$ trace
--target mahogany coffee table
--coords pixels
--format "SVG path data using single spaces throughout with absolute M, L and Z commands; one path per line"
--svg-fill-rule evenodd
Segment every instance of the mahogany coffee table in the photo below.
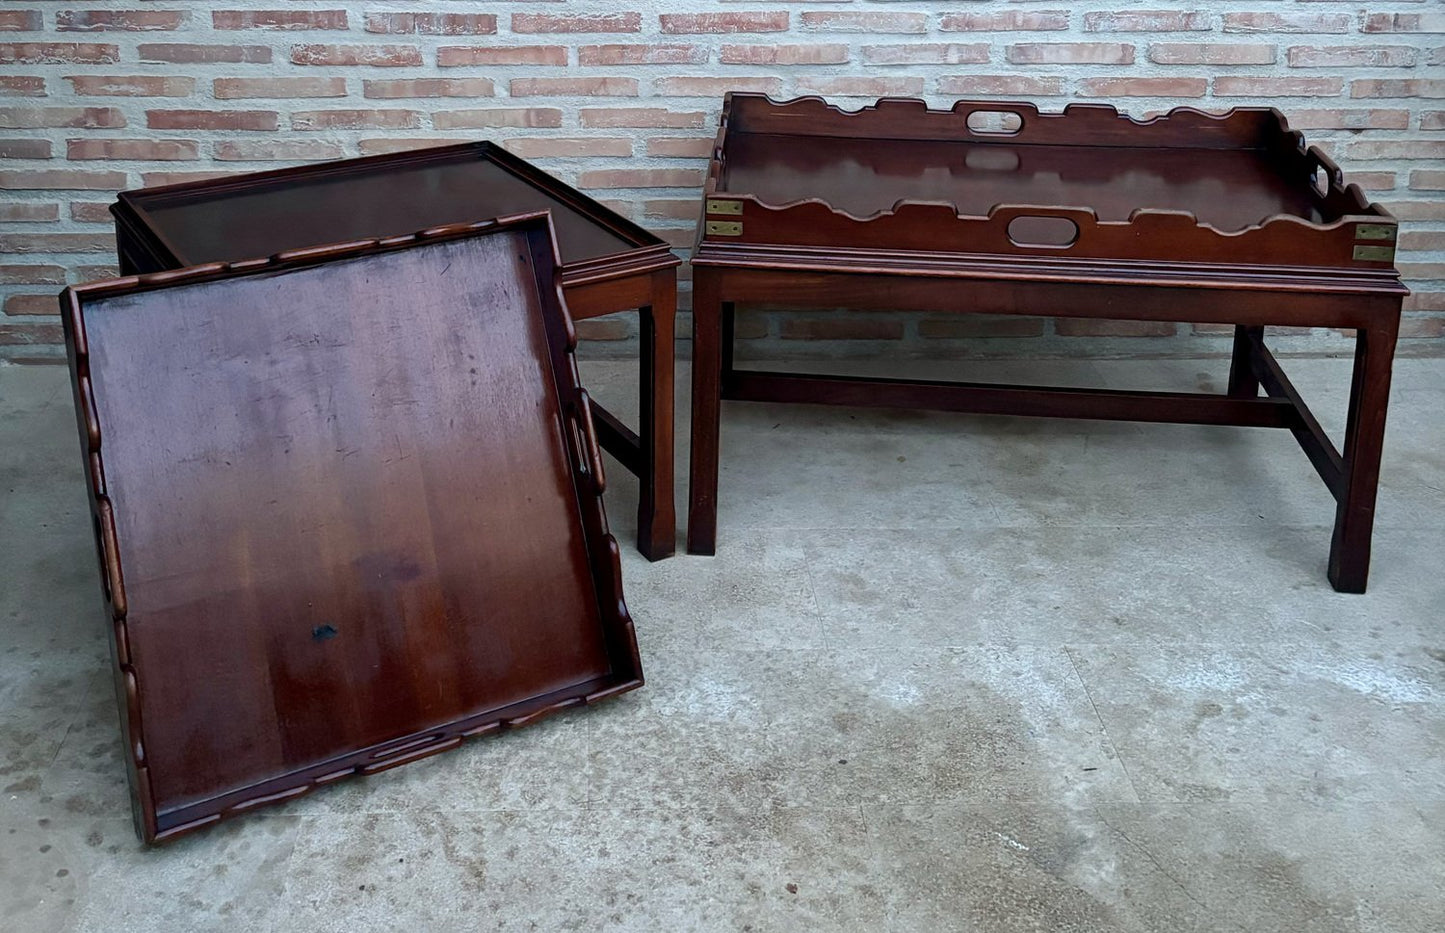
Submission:
M 916 100 L 885 100 L 852 114 L 812 97 L 778 104 L 760 95 L 733 93 L 726 100 L 710 165 L 694 257 L 694 353 L 689 552 L 713 554 L 716 539 L 719 399 L 862 405 L 983 413 L 1289 428 L 1338 502 L 1327 575 L 1338 591 L 1364 592 L 1393 354 L 1405 290 L 1393 265 L 1397 221 L 1342 178 L 1341 171 L 1272 109 L 1242 108 L 1217 116 L 1185 108 L 1139 123 L 1103 105 L 1070 105 L 1060 114 L 1042 114 L 1029 104 L 963 101 L 939 112 Z M 1228 391 L 1223 394 L 1126 391 L 865 378 L 739 370 L 732 364 L 732 320 L 736 302 L 795 308 L 897 309 L 1234 324 L 1235 336 Z M 1331 327 L 1356 331 L 1355 364 L 1343 450 L 1332 444 L 1263 341 L 1265 325 Z
M 234 262 L 317 245 L 411 233 L 419 229 L 550 209 L 562 259 L 560 278 L 570 314 L 577 320 L 638 308 L 641 328 L 640 434 L 594 403 L 594 415 L 602 446 L 640 479 L 638 548 L 651 561 L 667 557 L 675 550 L 675 516 L 673 500 L 673 389 L 677 259 L 666 242 L 492 143 L 476 142 L 121 193 L 112 208 L 117 230 L 120 269 L 123 276 L 215 262 Z

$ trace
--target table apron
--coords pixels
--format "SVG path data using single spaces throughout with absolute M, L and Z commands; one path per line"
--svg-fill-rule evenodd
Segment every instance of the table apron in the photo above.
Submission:
M 1170 285 L 970 279 L 966 281 L 893 275 L 698 267 L 693 274 L 698 281 L 710 280 L 722 301 L 762 305 L 772 308 L 924 311 L 946 313 L 979 313 L 1231 324 L 1368 328 L 1399 316 L 1403 298 L 1395 294 L 1373 294 Z

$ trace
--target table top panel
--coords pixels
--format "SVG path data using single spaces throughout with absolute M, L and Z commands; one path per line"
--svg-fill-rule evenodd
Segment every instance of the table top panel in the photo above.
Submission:
M 405 234 L 430 227 L 550 209 L 563 265 L 617 254 L 662 242 L 629 223 L 549 178 L 551 192 L 501 162 L 518 161 L 485 144 L 422 150 L 417 153 L 308 166 L 252 176 L 252 180 L 223 179 L 177 188 L 136 191 L 122 196 L 144 212 L 150 227 L 178 252 L 181 263 L 190 265 L 216 261 L 233 262 L 322 244 Z

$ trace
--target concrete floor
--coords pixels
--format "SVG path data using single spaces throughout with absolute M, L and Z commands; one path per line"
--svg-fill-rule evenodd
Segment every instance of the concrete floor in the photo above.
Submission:
M 1285 431 L 1024 420 L 727 403 L 718 556 L 647 563 L 626 548 L 624 572 L 649 684 L 620 700 L 306 798 L 149 851 L 132 836 L 67 376 L 60 367 L 0 367 L 0 931 L 542 930 L 1427 931 L 1445 930 L 1445 387 L 1439 359 L 1398 362 L 1369 595 L 1335 595 L 1323 577 L 1333 503 Z M 1218 387 L 1223 360 L 1155 361 L 917 364 L 915 373 L 1170 388 Z M 1285 364 L 1328 424 L 1338 427 L 1349 373 L 1346 360 L 1295 359 Z M 631 367 L 610 361 L 583 367 L 594 394 L 626 412 Z M 615 467 L 607 503 L 619 538 L 632 536 L 636 484 Z

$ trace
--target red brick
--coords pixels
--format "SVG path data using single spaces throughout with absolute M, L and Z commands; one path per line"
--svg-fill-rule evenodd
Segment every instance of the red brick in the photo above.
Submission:
M 63 339 L 61 324 L 47 323 L 28 323 L 26 324 L 0 324 L 0 346 L 27 346 L 39 344 L 59 344 Z M 58 302 L 55 310 L 58 315 Z
M 142 174 L 143 187 L 159 187 L 178 184 L 183 184 L 233 176 L 242 173 L 222 171 L 203 171 L 181 172 L 167 171 L 169 172 L 146 172 Z
M 1084 43 L 1061 43 L 1021 43 L 1008 46 L 1006 51 L 1007 61 L 1016 64 L 1075 64 L 1098 65 L 1125 65 L 1134 63 L 1134 46 L 1128 44 L 1096 42 Z
M 0 265 L 0 284 L 51 284 L 60 285 L 65 283 L 65 269 L 57 265 Z
M 1402 319 L 1400 324 L 1399 335 L 1401 339 L 1420 338 L 1438 338 L 1445 335 L 1445 317 L 1425 318 L 1410 316 Z M 1417 292 L 1405 298 L 1403 309 L 1408 312 L 1412 311 L 1445 310 L 1445 293 L 1427 293 Z
M 644 128 L 699 128 L 705 125 L 706 114 L 700 111 L 686 112 L 677 112 L 659 108 L 585 108 L 579 111 L 580 126 L 591 128 L 610 128 L 621 127 Z
M 41 31 L 44 27 L 43 16 L 40 10 L 0 10 L 0 31 Z
M 1157 32 L 1208 31 L 1212 29 L 1210 13 L 1202 11 L 1149 10 L 1140 11 L 1087 12 L 1083 18 L 1083 31 L 1088 32 Z
M 1271 64 L 1277 60 L 1276 46 L 1263 44 L 1211 43 L 1152 43 L 1149 48 L 1148 59 L 1156 64 L 1177 65 L 1238 65 Z
M 422 123 L 422 115 L 420 111 L 409 110 L 345 109 L 341 110 L 317 110 L 295 112 L 291 118 L 291 129 L 296 130 L 350 129 L 373 128 L 398 129 L 418 129 Z
M 1336 77 L 1292 77 L 1286 78 L 1264 77 L 1215 77 L 1213 90 L 1214 96 L 1285 97 L 1338 96 L 1343 88 L 1343 79 Z
M 50 42 L 46 43 L 0 43 L 0 64 L 110 64 L 119 60 L 119 47 L 112 44 Z
M 278 114 L 274 111 L 246 110 L 188 110 L 146 110 L 147 126 L 152 129 L 173 130 L 186 130 L 190 129 L 213 130 L 269 131 L 279 129 Z
M 612 14 L 543 14 L 513 13 L 511 20 L 512 33 L 635 33 L 641 31 L 641 15 L 638 11 Z
M 699 46 L 670 44 L 609 44 L 578 47 L 578 64 L 583 66 L 600 65 L 679 64 L 703 64 L 708 61 L 709 53 L 707 49 Z
M 1371 159 L 1438 160 L 1445 159 L 1445 141 L 1420 140 L 1382 140 L 1375 139 L 1353 141 L 1348 145 L 1347 156 L 1353 159 Z
M 969 12 L 943 15 L 938 28 L 942 31 L 1034 31 L 1065 30 L 1069 28 L 1070 13 L 1065 10 L 1007 10 L 998 12 L 977 13 Z
M 1445 279 L 1445 262 L 1435 263 L 1397 262 L 1396 266 L 1404 279 L 1412 281 L 1431 281 Z
M 1351 98 L 1417 98 L 1440 99 L 1445 98 L 1445 80 L 1417 79 L 1358 79 L 1351 82 Z
M 740 77 L 728 78 L 677 76 L 656 79 L 653 86 L 654 92 L 662 96 L 676 96 L 718 98 L 730 90 L 764 93 L 776 96 L 781 95 L 783 90 L 783 79 L 772 77 Z
M 33 138 L 18 138 L 16 139 L 0 139 L 0 158 L 7 159 L 49 159 L 53 153 L 50 140 Z
M 841 32 L 884 34 L 921 34 L 927 31 L 928 15 L 921 13 L 911 13 L 820 11 L 810 11 L 801 13 L 800 19 L 802 28 Z
M 1359 109 L 1322 109 L 1318 110 L 1291 110 L 1287 116 L 1292 129 L 1407 129 L 1410 115 L 1409 110 Z
M 981 64 L 989 61 L 989 45 L 985 43 L 911 43 L 901 44 L 862 46 L 861 51 L 864 62 L 870 65 L 944 64 Z
M 1417 190 L 1445 190 L 1445 171 L 1415 170 L 1410 173 L 1409 180 L 1409 188 Z
M 1351 15 L 1346 13 L 1289 12 L 1285 13 L 1265 12 L 1232 12 L 1223 15 L 1223 31 L 1227 33 L 1320 33 L 1341 34 L 1349 32 L 1352 21 Z
M 101 223 L 108 224 L 112 222 L 112 217 L 110 213 L 108 204 L 101 202 L 73 202 L 69 205 L 71 220 L 80 223 Z
M 904 336 L 904 325 L 902 320 L 879 316 L 863 318 L 853 317 L 790 317 L 780 321 L 780 338 L 788 340 L 898 340 Z
M 212 12 L 213 29 L 220 30 L 261 29 L 288 30 L 344 30 L 348 28 L 347 11 L 339 10 L 220 10 Z
M 579 339 L 598 341 L 615 341 L 628 339 L 630 335 L 630 329 L 627 321 L 620 319 L 588 319 L 574 322 L 575 331 Z
M 595 200 L 608 209 L 620 215 L 630 219 L 636 216 L 635 206 L 633 202 L 606 198 L 596 198 Z
M 647 140 L 647 155 L 653 157 L 708 158 L 711 154 L 714 140 L 710 137 L 663 138 L 653 137 Z
M 181 43 L 139 44 L 138 54 L 141 61 L 148 62 L 185 64 L 226 63 L 264 64 L 272 62 L 272 49 L 266 46 L 212 45 Z
M 0 222 L 15 223 L 48 223 L 59 220 L 59 205 L 55 203 L 31 202 L 0 202 Z
M 1082 80 L 1079 90 L 1080 95 L 1094 98 L 1129 97 L 1197 98 L 1204 96 L 1208 89 L 1208 80 L 1203 78 L 1135 77 L 1091 78 Z
M 799 92 L 806 93 L 850 97 L 872 97 L 917 95 L 922 93 L 925 80 L 921 77 L 868 77 L 858 76 L 814 77 L 798 77 L 796 84 Z
M 666 34 L 718 34 L 785 32 L 789 26 L 789 14 L 784 11 L 772 12 L 738 12 L 661 14 L 659 18 L 662 32 Z
M 72 267 L 72 280 L 77 281 L 90 281 L 117 277 L 119 273 L 118 268 L 113 264 L 107 265 L 81 265 Z
M 290 99 L 344 97 L 347 93 L 346 80 L 339 77 L 282 77 L 260 78 L 229 77 L 215 79 L 213 83 L 213 96 L 219 100 L 286 98 Z
M 438 137 L 434 138 L 410 138 L 388 137 L 387 138 L 363 139 L 359 141 L 358 146 L 361 155 L 375 155 L 437 147 L 456 143 L 455 139 Z
M 1177 326 L 1172 322 L 1117 320 L 1105 320 L 1085 318 L 1056 318 L 1055 323 L 1055 333 L 1064 336 L 1097 337 L 1158 337 L 1175 336 Z
M 113 252 L 115 248 L 115 239 L 112 233 L 55 233 L 33 234 L 0 234 L 0 253 L 26 254 L 33 253 L 62 253 Z
M 52 292 L 48 294 L 17 294 L 8 296 L 5 300 L 3 306 L 4 314 L 14 316 L 56 315 L 59 311 L 58 296 Z
M 421 53 L 417 47 L 402 45 L 340 45 L 304 44 L 292 47 L 290 58 L 292 63 L 300 65 L 394 67 L 417 66 L 423 64 Z
M 44 78 L 37 76 L 16 76 L 6 75 L 0 77 L 0 95 L 16 97 L 23 96 L 27 97 L 46 96 L 46 88 Z
M 696 188 L 701 186 L 703 179 L 703 171 L 690 169 L 601 169 L 581 172 L 578 179 L 578 186 L 584 188 L 664 188 L 673 187 Z
M 497 17 L 492 14 L 405 12 L 401 13 L 366 13 L 365 30 L 370 33 L 393 34 L 412 34 L 456 36 L 461 35 L 489 35 L 497 33 Z
M 553 108 L 495 108 L 432 112 L 433 124 L 438 129 L 463 129 L 509 127 L 542 128 L 556 128 L 562 125 L 562 110 Z
M 839 64 L 849 62 L 849 50 L 847 44 L 811 44 L 807 45 L 724 45 L 720 52 L 720 62 L 724 64 L 746 64 L 787 66 L 799 65 Z
M 75 94 L 87 96 L 185 97 L 195 92 L 196 81 L 193 77 L 183 76 L 136 75 L 123 76 L 75 75 L 64 78 L 70 83 Z
M 1348 182 L 1355 184 L 1367 191 L 1391 190 L 1396 187 L 1396 175 L 1392 172 L 1367 172 L 1351 171 L 1348 176 Z
M 939 92 L 964 96 L 972 95 L 995 96 L 1049 96 L 1063 94 L 1063 79 L 1056 77 L 1037 77 L 1017 75 L 960 75 L 939 77 Z
M 127 186 L 127 175 L 123 172 L 109 171 L 99 172 L 58 169 L 54 170 L 19 171 L 0 171 L 0 189 L 118 190 Z
M 1416 64 L 1417 56 L 1415 49 L 1403 46 L 1351 46 L 1318 47 L 1302 46 L 1291 46 L 1286 53 L 1289 67 L 1411 67 Z
M 13 108 L 0 108 L 0 128 L 116 128 L 126 126 L 126 118 L 120 110 L 107 107 L 17 107 Z
M 1404 231 L 1399 236 L 1398 244 L 1401 249 L 1407 250 L 1430 251 L 1445 251 L 1445 231 Z
M 583 78 L 531 78 L 511 79 L 508 91 L 512 97 L 534 96 L 638 96 L 638 82 L 636 78 L 626 77 L 587 77 Z
M 343 158 L 344 152 L 338 144 L 307 140 L 285 140 L 268 139 L 260 140 L 218 142 L 215 147 L 214 158 L 219 161 L 242 161 L 265 160 L 288 161 L 317 161 Z
M 468 98 L 493 96 L 495 92 L 492 80 L 487 78 L 461 78 L 453 79 L 432 78 L 404 79 L 363 80 L 363 93 L 366 98 L 379 99 L 428 98 L 443 97 L 463 97 Z
M 187 21 L 188 14 L 179 10 L 91 10 L 87 11 L 63 10 L 56 13 L 56 32 L 145 31 L 175 30 Z
M 1431 131 L 1445 130 L 1445 112 L 1439 111 L 1427 111 L 1420 114 L 1420 130 Z
M 676 220 L 696 222 L 700 213 L 701 205 L 697 199 L 651 199 L 644 202 L 644 213 L 646 217 L 658 220 Z
M 67 158 L 71 160 L 139 160 L 162 161 L 192 160 L 200 157 L 198 142 L 189 140 L 117 139 L 113 138 L 99 139 L 67 139 Z
M 621 138 L 585 137 L 580 138 L 541 137 L 537 138 L 511 138 L 502 143 L 507 150 L 525 158 L 625 157 L 632 156 L 632 140 Z
M 1365 15 L 1361 25 L 1361 31 L 1367 33 L 1445 33 L 1445 14 L 1433 13 L 1377 13 Z
M 1439 200 L 1427 201 L 1389 201 L 1381 202 L 1383 206 L 1398 219 L 1404 221 L 1445 221 L 1445 201 Z
M 565 46 L 551 45 L 547 46 L 452 46 L 442 47 L 437 50 L 437 62 L 440 67 L 491 65 L 542 65 L 560 67 L 568 64 L 568 52 Z
M 934 339 L 1011 338 L 1042 336 L 1044 330 L 1044 322 L 1041 318 L 1009 315 L 984 315 L 969 314 L 943 319 L 924 319 L 917 324 L 920 337 Z

